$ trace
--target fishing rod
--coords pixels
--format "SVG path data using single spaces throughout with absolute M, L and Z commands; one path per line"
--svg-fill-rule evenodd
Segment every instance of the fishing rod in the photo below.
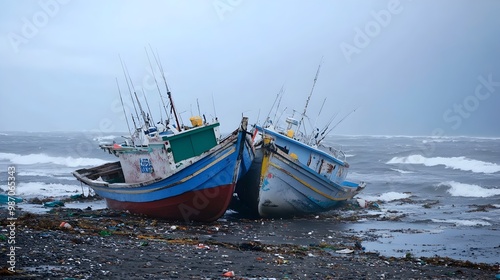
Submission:
M 216 110 L 214 99 L 214 96 L 212 91 L 212 103 L 215 116 L 215 120 L 218 121 Z
M 158 84 L 151 61 L 146 47 L 145 46 L 145 50 L 148 60 L 155 83 L 156 86 L 160 97 L 160 99 L 163 105 L 165 112 L 168 119 L 168 112 L 166 106 L 164 102 L 163 97 L 161 94 L 161 91 Z M 161 113 L 161 108 L 160 111 Z
M 317 142 L 318 146 L 320 142 L 325 139 L 328 134 L 334 129 L 349 116 L 356 111 L 359 107 L 350 112 L 335 124 L 332 128 L 328 130 L 326 134 L 318 141 Z
M 123 111 L 124 115 L 127 125 L 128 131 L 131 137 L 132 135 L 130 128 L 129 122 L 127 117 L 126 114 L 124 103 L 122 98 L 121 91 L 119 86 L 118 79 L 115 77 L 118 90 Z M 133 142 L 133 140 L 132 139 L 132 144 L 135 145 Z
M 337 111 L 330 119 L 327 124 L 322 130 L 321 134 L 319 135 L 323 136 L 326 132 L 331 124 L 335 119 L 337 116 L 339 112 Z
M 307 108 L 311 97 L 313 93 L 319 74 L 323 59 L 323 57 L 322 57 L 315 76 L 311 90 L 309 95 L 306 101 L 306 104 L 304 108 L 304 112 L 302 114 L 301 119 L 296 130 L 299 131 L 301 125 L 305 115 L 306 115 Z M 308 135 L 307 134 L 304 126 L 304 135 Z
M 151 50 L 154 58 L 161 73 L 167 92 L 167 96 L 169 99 L 170 104 L 171 106 L 171 110 L 174 115 L 175 120 L 177 125 L 178 130 L 180 131 L 183 129 L 182 128 L 179 122 L 179 118 L 176 111 L 171 94 L 171 93 L 166 80 L 161 62 L 159 59 L 158 54 L 155 55 L 154 51 L 152 49 L 151 44 L 150 46 Z
M 197 103 L 198 115 L 201 116 L 200 108 L 199 103 L 198 97 L 196 100 Z
M 325 103 L 327 99 L 326 97 L 325 97 L 323 102 L 321 106 L 317 116 L 315 120 L 313 125 L 312 126 L 312 131 L 308 141 L 310 144 L 310 142 L 313 138 L 317 138 L 319 135 L 319 130 L 320 129 L 316 128 L 317 121 L 323 109 Z M 315 127 L 317 131 L 316 136 L 314 136 L 314 131 Z
M 143 118 L 145 125 L 145 126 L 146 131 L 149 127 L 149 118 L 147 118 L 145 112 L 144 112 L 140 103 L 136 92 L 134 92 L 135 97 L 138 103 L 138 105 L 140 109 L 142 118 Z
M 154 124 L 155 124 L 154 119 L 149 106 L 147 98 L 145 92 L 143 88 L 141 88 L 141 89 L 143 93 L 144 98 L 148 109 L 149 115 L 151 119 L 151 121 L 150 126 L 152 122 Z
M 126 73 L 128 74 L 128 78 L 130 82 L 130 84 L 133 90 L 134 90 L 134 94 L 140 110 L 141 114 L 141 115 L 143 118 L 146 129 L 149 127 L 149 118 L 146 118 L 146 116 L 143 110 L 139 100 L 137 96 L 137 94 L 135 90 L 135 86 L 134 86 L 130 75 L 127 67 L 125 63 L 124 67 L 125 66 Z M 139 120 L 139 117 L 138 118 Z
M 269 117 L 274 108 L 274 107 L 280 96 L 280 94 L 281 94 L 283 90 L 284 84 L 283 84 L 274 101 L 271 108 L 270 107 L 269 113 L 268 113 L 264 122 L 264 125 L 268 120 L 269 122 Z M 260 111 L 259 109 L 259 113 L 260 115 Z
M 125 69 L 126 69 L 120 55 L 119 56 L 119 57 L 122 67 L 127 85 L 130 94 L 131 100 L 133 104 L 137 119 L 139 120 L 139 114 L 138 114 L 136 106 L 132 95 L 132 91 L 130 87 L 129 82 L 128 82 L 126 73 Z M 137 128 L 135 124 L 135 120 L 134 123 L 134 127 Z

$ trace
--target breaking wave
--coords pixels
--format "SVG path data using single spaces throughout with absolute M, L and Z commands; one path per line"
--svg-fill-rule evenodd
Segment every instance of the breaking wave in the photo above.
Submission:
M 447 182 L 439 183 L 439 187 L 443 186 L 448 187 L 447 191 L 450 195 L 454 196 L 467 197 L 489 197 L 493 196 L 500 195 L 500 189 L 494 188 L 485 188 L 478 185 L 468 184 L 452 181 Z
M 405 157 L 394 157 L 385 164 L 419 164 L 427 166 L 433 166 L 442 165 L 448 168 L 456 169 L 466 171 L 471 171 L 477 173 L 486 173 L 490 174 L 493 173 L 500 172 L 500 165 L 494 163 L 481 161 L 467 158 L 462 156 L 460 157 L 436 157 L 428 158 L 421 155 L 412 155 Z
M 0 160 L 9 160 L 13 164 L 25 165 L 36 164 L 53 164 L 65 166 L 70 167 L 89 166 L 100 165 L 108 162 L 102 159 L 94 158 L 83 158 L 63 157 L 59 157 L 51 156 L 44 154 L 36 154 L 22 155 L 10 153 L 0 153 Z

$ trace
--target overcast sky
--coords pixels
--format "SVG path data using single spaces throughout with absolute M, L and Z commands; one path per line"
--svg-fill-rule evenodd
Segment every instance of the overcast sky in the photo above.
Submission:
M 127 131 L 115 80 L 117 76 L 127 109 L 131 108 L 130 98 L 118 55 L 126 64 L 135 87 L 144 89 L 154 116 L 159 120 L 160 100 L 144 48 L 150 45 L 158 52 L 177 108 L 186 123 L 191 114 L 197 114 L 197 99 L 201 110 L 209 119 L 217 113 L 224 132 L 236 128 L 243 114 L 249 117 L 251 123 L 264 120 L 282 84 L 286 90 L 280 109 L 303 111 L 319 62 L 324 58 L 307 114 L 321 128 L 337 113 L 334 125 L 344 116 L 357 109 L 333 130 L 332 134 L 381 135 L 459 135 L 500 136 L 500 1 L 460 1 L 454 0 L 430 1 L 292 1 L 221 0 L 177 1 L 70 1 L 66 0 L 14 1 L 1 1 L 0 21 L 0 131 Z M 319 111 L 326 97 L 323 110 Z

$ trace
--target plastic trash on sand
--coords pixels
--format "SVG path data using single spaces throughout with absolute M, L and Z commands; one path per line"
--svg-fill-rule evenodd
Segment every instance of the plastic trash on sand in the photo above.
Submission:
M 226 277 L 234 277 L 235 275 L 234 271 L 228 271 L 222 274 L 224 275 L 221 276 Z
M 340 250 L 335 251 L 336 253 L 345 254 L 353 253 L 354 251 L 355 250 L 347 249 L 348 248 Z
M 69 223 L 65 222 L 61 222 L 61 225 L 60 223 L 59 227 L 64 228 L 71 229 L 72 227 Z
M 56 201 L 46 202 L 43 204 L 45 207 L 60 207 L 64 206 L 64 202 L 58 200 L 54 200 Z

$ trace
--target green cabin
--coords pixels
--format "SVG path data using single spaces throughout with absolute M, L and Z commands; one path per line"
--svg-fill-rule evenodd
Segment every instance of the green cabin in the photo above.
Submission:
M 169 141 L 175 161 L 176 163 L 189 158 L 197 156 L 205 152 L 214 147 L 218 144 L 217 139 L 215 132 L 215 127 L 220 126 L 219 122 L 206 126 L 194 128 L 175 135 L 163 136 L 162 141 Z

